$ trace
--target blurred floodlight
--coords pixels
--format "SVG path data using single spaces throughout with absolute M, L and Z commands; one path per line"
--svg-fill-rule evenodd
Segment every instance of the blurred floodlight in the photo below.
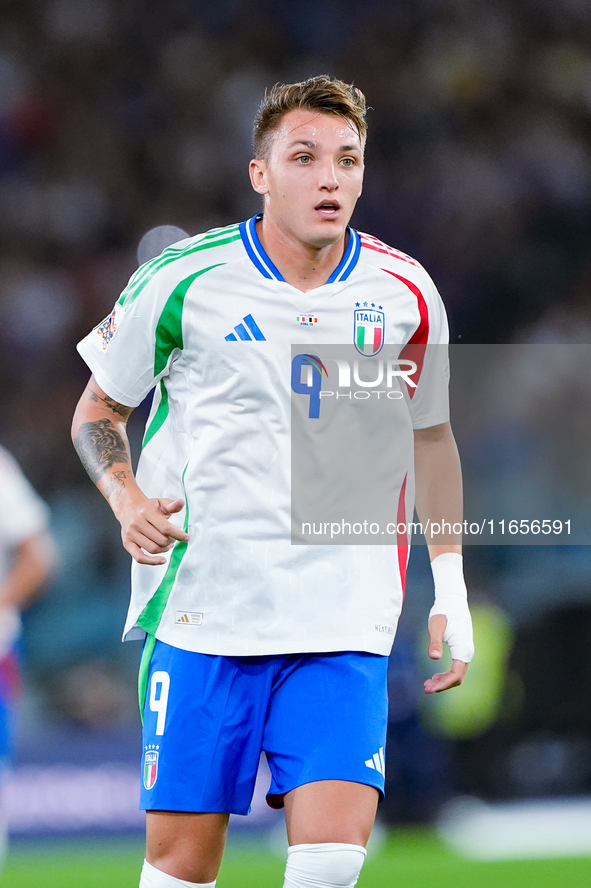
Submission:
M 482 860 L 525 859 L 591 856 L 591 798 L 582 797 L 569 799 L 542 799 L 534 801 L 518 801 L 506 803 L 487 804 L 475 798 L 458 798 L 446 804 L 440 813 L 437 826 L 440 836 L 457 852 L 468 858 Z
M 172 244 L 184 239 L 189 236 L 187 232 L 177 226 L 167 225 L 161 225 L 153 228 L 143 235 L 138 245 L 137 254 L 138 261 L 140 265 L 159 255 L 164 249 Z

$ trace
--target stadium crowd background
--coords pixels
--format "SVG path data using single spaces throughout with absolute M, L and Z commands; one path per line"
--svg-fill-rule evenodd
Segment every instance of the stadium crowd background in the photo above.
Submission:
M 87 480 L 69 441 L 69 420 L 88 373 L 73 347 L 109 310 L 137 264 L 137 246 L 146 231 L 171 224 L 191 234 L 246 218 L 259 208 L 247 178 L 252 118 L 265 86 L 325 72 L 357 83 L 372 105 L 365 191 L 353 223 L 418 258 L 433 275 L 449 310 L 452 343 L 590 343 L 591 337 L 591 8 L 585 0 L 370 0 L 302 0 L 298 3 L 185 0 L 2 0 L 0 15 L 0 440 L 16 455 L 29 478 L 50 505 L 63 563 L 59 579 L 26 617 L 27 695 L 22 720 L 30 732 L 55 719 L 100 732 L 136 721 L 133 686 L 138 647 L 118 644 L 128 595 L 128 564 L 109 510 Z M 473 547 L 467 555 L 476 595 L 503 614 L 497 634 L 498 706 L 478 729 L 445 729 L 443 718 L 423 740 L 439 744 L 443 783 L 421 773 L 419 763 L 393 776 L 415 800 L 417 816 L 431 808 L 421 795 L 457 789 L 499 795 L 591 791 L 591 674 L 587 649 L 591 616 L 591 560 L 587 547 L 514 547 Z M 414 644 L 415 618 L 430 596 L 428 577 L 419 565 L 417 586 L 392 670 L 407 701 L 395 709 L 393 742 L 412 747 L 420 724 Z M 527 464 L 513 462 L 511 432 L 500 432 L 501 467 L 528 473 Z M 572 409 L 585 411 L 583 394 Z M 395 804 L 391 816 L 405 816 Z

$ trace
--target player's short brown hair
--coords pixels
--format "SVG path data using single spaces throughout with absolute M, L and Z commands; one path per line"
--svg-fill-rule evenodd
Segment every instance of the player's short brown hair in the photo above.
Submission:
M 320 75 L 301 82 L 286 84 L 277 84 L 267 91 L 260 105 L 254 122 L 253 143 L 256 157 L 267 160 L 272 136 L 279 126 L 284 115 L 290 111 L 302 109 L 340 116 L 350 123 L 358 133 L 363 147 L 367 136 L 366 113 L 367 109 L 365 97 L 361 91 L 352 84 L 333 79 L 327 75 Z

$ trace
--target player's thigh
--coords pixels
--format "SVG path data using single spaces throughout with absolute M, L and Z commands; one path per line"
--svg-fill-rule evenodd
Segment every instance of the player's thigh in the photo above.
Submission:
M 301 785 L 284 796 L 285 814 L 289 845 L 325 843 L 329 842 L 346 843 L 365 846 L 369 838 L 375 819 L 379 795 L 378 790 L 372 786 L 345 781 L 327 780 Z
M 215 880 L 221 863 L 227 833 L 228 815 L 219 813 L 195 813 L 156 811 L 148 811 L 146 821 L 146 859 L 150 864 L 176 878 L 197 883 L 207 883 Z
M 274 807 L 281 807 L 286 794 L 305 785 L 329 781 L 337 781 L 371 787 L 376 791 L 367 796 L 373 799 L 384 792 L 384 751 L 386 743 L 387 713 L 387 657 L 360 652 L 302 655 L 290 670 L 285 670 L 273 693 L 265 730 L 264 745 L 272 776 L 267 802 Z

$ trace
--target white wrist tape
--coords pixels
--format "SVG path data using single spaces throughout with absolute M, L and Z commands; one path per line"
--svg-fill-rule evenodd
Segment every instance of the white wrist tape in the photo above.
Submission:
M 436 557 L 431 563 L 435 589 L 435 601 L 428 618 L 440 614 L 447 616 L 447 624 L 443 640 L 449 647 L 452 658 L 468 663 L 474 655 L 474 648 L 472 622 L 467 601 L 467 591 L 463 573 L 463 557 L 456 553 L 445 553 Z

